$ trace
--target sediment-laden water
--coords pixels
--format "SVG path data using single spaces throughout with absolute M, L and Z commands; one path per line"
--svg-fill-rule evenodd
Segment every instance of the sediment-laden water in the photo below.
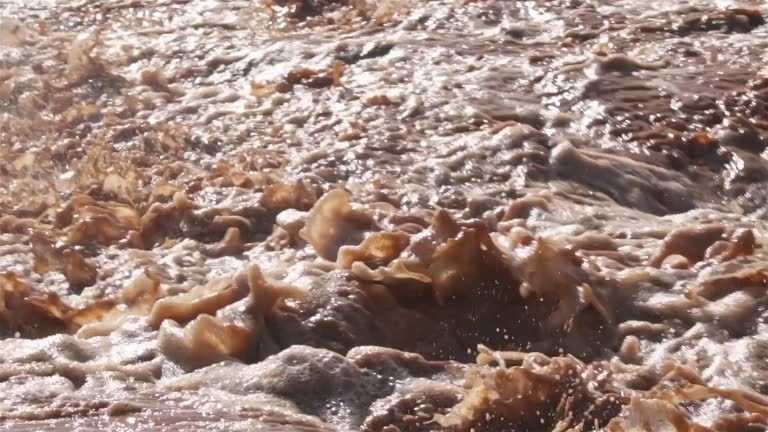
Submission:
M 764 431 L 768 425 L 768 254 L 765 223 L 768 211 L 768 5 L 760 1 L 453 0 L 286 0 L 234 1 L 199 0 L 21 1 L 0 4 L 0 431 L 200 431 Z

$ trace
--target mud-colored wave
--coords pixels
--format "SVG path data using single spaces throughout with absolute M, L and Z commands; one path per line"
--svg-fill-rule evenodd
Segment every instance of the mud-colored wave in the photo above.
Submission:
M 103 2 L 19 1 L 0 15 L 0 430 L 221 431 L 254 430 L 347 431 L 759 431 L 768 428 L 768 341 L 766 337 L 768 270 L 765 221 L 768 198 L 768 10 L 762 2 L 562 1 L 281 0 L 247 1 L 188 0 Z

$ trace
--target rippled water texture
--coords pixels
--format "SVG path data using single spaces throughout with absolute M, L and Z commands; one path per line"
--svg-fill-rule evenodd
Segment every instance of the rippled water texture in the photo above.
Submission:
M 16 431 L 569 431 L 764 431 L 768 425 L 768 258 L 765 221 L 768 213 L 768 4 L 756 1 L 542 0 L 521 1 L 449 0 L 157 0 L 21 0 L 0 6 L 0 430 Z

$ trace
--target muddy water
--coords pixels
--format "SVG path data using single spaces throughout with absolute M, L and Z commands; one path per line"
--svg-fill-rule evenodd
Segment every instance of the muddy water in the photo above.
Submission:
M 767 253 L 765 223 L 768 200 L 768 6 L 758 1 L 368 1 L 20 1 L 0 5 L 0 430 L 221 431 L 256 430 L 345 431 L 527 431 L 610 430 L 761 431 L 768 427 Z

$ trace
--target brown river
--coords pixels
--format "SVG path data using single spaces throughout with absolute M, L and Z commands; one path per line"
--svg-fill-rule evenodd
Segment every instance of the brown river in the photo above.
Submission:
M 755 432 L 768 430 L 768 2 L 721 0 L 8 0 L 0 2 L 0 431 L 181 431 L 582 432 L 586 431 Z

